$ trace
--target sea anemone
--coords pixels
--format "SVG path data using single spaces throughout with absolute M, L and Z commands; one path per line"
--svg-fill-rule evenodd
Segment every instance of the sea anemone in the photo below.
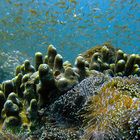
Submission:
M 81 116 L 83 117 L 83 126 L 85 133 L 83 137 L 81 138 L 85 139 L 96 140 L 94 139 L 102 138 L 103 140 L 108 139 L 128 139 L 130 136 L 130 131 L 132 131 L 128 128 L 130 127 L 129 123 L 131 119 L 132 116 L 137 117 L 133 112 L 138 111 L 140 106 L 139 97 L 136 97 L 134 92 L 134 95 L 132 94 L 132 90 L 139 90 L 140 83 L 137 83 L 138 87 L 136 88 L 134 84 L 133 78 L 115 78 L 108 82 L 108 83 L 103 85 L 101 89 L 97 95 L 92 96 L 86 106 L 85 106 Z M 129 86 L 133 89 L 131 90 L 127 90 L 129 89 L 124 87 L 130 87 Z M 121 81 L 121 88 L 116 84 L 120 83 Z M 137 79 L 135 79 L 136 83 Z M 133 82 L 133 86 L 132 88 L 132 84 Z M 132 126 L 135 127 L 137 126 Z

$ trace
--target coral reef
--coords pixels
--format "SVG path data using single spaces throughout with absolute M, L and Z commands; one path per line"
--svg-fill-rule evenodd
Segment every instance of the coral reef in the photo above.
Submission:
M 29 60 L 25 60 L 22 64 L 17 66 L 15 72 L 15 77 L 10 80 L 3 81 L 0 85 L 0 101 L 1 123 L 4 134 L 0 133 L 2 137 L 15 137 L 15 139 L 31 139 L 50 140 L 54 139 L 59 140 L 70 140 L 87 139 L 91 140 L 98 139 L 138 139 L 140 136 L 139 130 L 140 126 L 139 118 L 140 96 L 140 55 L 134 54 L 129 55 L 124 53 L 122 50 L 114 48 L 110 45 L 106 43 L 104 44 L 93 48 L 84 53 L 77 56 L 73 65 L 68 61 L 63 61 L 63 57 L 59 54 L 58 54 L 56 49 L 53 45 L 49 45 L 47 54 L 43 55 L 40 51 L 35 54 L 35 63 L 33 67 Z

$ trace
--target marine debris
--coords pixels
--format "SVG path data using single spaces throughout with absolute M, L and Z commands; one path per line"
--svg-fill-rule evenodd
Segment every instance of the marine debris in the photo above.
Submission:
M 140 55 L 136 54 L 126 54 L 121 50 L 115 48 L 108 44 L 103 44 L 103 45 L 92 48 L 86 52 L 77 56 L 73 65 L 68 61 L 63 62 L 63 57 L 59 54 L 58 54 L 56 49 L 53 45 L 49 45 L 47 53 L 44 57 L 40 51 L 35 54 L 35 63 L 33 67 L 29 60 L 25 60 L 24 63 L 18 66 L 15 71 L 15 76 L 13 79 L 4 81 L 0 84 L 0 105 L 2 131 L 0 137 L 7 138 L 38 140 L 76 140 L 80 139 L 85 140 L 91 140 L 102 139 L 106 140 L 115 139 L 131 139 L 138 140 L 140 137 L 140 65 Z

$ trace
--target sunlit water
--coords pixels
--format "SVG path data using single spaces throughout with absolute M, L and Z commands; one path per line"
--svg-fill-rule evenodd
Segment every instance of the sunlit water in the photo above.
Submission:
M 23 60 L 22 57 L 28 59 L 34 56 L 35 51 L 39 51 L 46 55 L 47 47 L 49 44 L 53 44 L 57 48 L 58 52 L 65 58 L 63 59 L 73 62 L 75 58 L 78 54 L 83 52 L 93 46 L 102 44 L 105 42 L 109 42 L 116 47 L 121 48 L 128 53 L 140 53 L 140 0 L 19 0 L 0 0 L 0 51 L 13 54 L 13 51 L 19 51 L 23 55 L 18 55 L 17 59 Z

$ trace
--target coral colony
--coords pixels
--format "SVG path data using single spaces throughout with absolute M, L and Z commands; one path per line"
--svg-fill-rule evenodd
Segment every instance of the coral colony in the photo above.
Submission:
M 57 54 L 57 50 L 53 45 L 49 45 L 47 54 L 44 56 L 39 51 L 35 55 L 35 66 L 31 65 L 30 60 L 25 60 L 24 63 L 16 68 L 15 76 L 13 79 L 5 81 L 0 84 L 0 94 L 1 130 L 2 128 L 0 139 L 8 139 L 46 140 L 102 140 L 109 140 L 113 139 L 118 140 L 122 139 L 129 140 L 136 140 L 140 139 L 140 60 L 140 55 L 136 54 L 125 54 L 122 50 L 113 48 L 112 46 L 106 43 L 100 46 L 97 46 L 81 54 L 79 54 L 75 61 L 74 66 L 68 61 L 63 62 L 63 57 L 59 54 Z

